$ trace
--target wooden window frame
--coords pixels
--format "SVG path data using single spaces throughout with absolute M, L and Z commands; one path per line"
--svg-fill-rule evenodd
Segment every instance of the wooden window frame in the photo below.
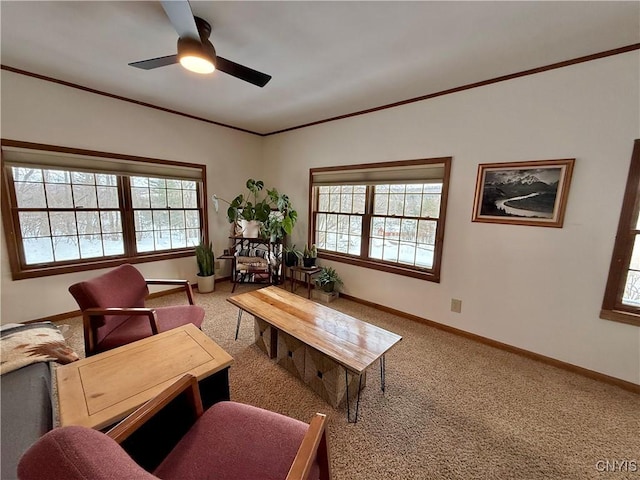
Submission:
M 608 278 L 599 318 L 640 326 L 640 307 L 622 304 L 622 300 L 636 235 L 640 234 L 640 230 L 636 230 L 640 206 L 640 139 L 635 139 L 621 211 L 609 272 Z
M 429 269 L 415 266 L 368 258 L 369 234 L 371 219 L 373 215 L 373 195 L 368 193 L 373 189 L 368 188 L 362 226 L 361 255 L 355 255 L 318 249 L 318 258 L 344 263 L 395 274 L 438 283 L 440 282 L 443 249 L 451 165 L 451 157 L 411 160 L 315 168 L 310 169 L 309 178 L 309 218 L 308 245 L 315 243 L 316 220 L 316 213 L 318 209 L 318 196 L 315 191 L 317 187 L 314 183 L 314 174 L 325 172 L 333 172 L 366 169 L 384 169 L 435 164 L 443 164 L 443 173 L 440 212 L 438 219 L 429 219 L 437 221 L 433 266 Z
M 123 227 L 124 255 L 106 256 L 87 259 L 54 262 L 40 265 L 27 265 L 22 248 L 22 242 L 13 186 L 12 176 L 8 170 L 12 166 L 5 161 L 4 150 L 0 162 L 2 204 L 1 209 L 5 240 L 13 280 L 42 277 L 117 266 L 126 263 L 142 263 L 194 256 L 194 247 L 140 253 L 136 253 L 134 216 L 130 200 L 130 193 L 125 187 L 128 183 L 124 175 L 118 174 L 118 193 L 120 200 L 121 219 Z M 78 156 L 86 156 L 107 159 L 111 158 L 131 162 L 142 162 L 152 168 L 154 164 L 160 166 L 175 166 L 199 170 L 201 180 L 196 180 L 198 208 L 200 212 L 200 221 L 201 235 L 208 243 L 208 225 L 206 181 L 206 165 L 95 151 L 3 139 L 0 145 L 40 151 L 62 153 Z M 137 172 L 128 176 L 145 176 Z M 42 168 L 55 168 L 48 164 Z M 82 211 L 79 209 L 71 209 L 75 211 Z M 148 176 L 155 176 L 151 172 Z

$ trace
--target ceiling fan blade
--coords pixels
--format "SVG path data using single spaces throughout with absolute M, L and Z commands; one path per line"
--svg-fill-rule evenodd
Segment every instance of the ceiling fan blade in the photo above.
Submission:
M 188 0 L 163 0 L 161 3 L 170 21 L 180 38 L 189 37 L 200 41 L 200 35 L 198 31 L 194 17 Z
M 266 74 L 236 63 L 221 57 L 217 55 L 216 66 L 217 69 L 223 72 L 260 87 L 264 87 L 269 82 L 272 77 Z
M 178 63 L 177 55 L 171 55 L 167 56 L 151 59 L 141 61 L 129 63 L 128 65 L 138 68 L 148 70 L 157 68 L 173 64 Z

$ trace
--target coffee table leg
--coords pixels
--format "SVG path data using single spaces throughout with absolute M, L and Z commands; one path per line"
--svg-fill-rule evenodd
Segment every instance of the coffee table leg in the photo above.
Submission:
M 359 406 L 361 390 L 362 374 L 359 375 L 357 398 L 355 413 L 355 417 L 353 422 L 351 420 L 350 409 L 349 388 L 348 371 L 345 367 L 346 394 L 347 408 L 347 417 L 348 423 L 352 423 L 357 423 L 358 418 Z
M 386 364 L 385 357 L 383 354 L 380 358 L 380 364 L 381 384 L 381 389 L 384 393 L 385 390 L 386 370 Z
M 239 313 L 238 314 L 236 331 L 235 336 L 235 340 L 239 339 L 238 338 L 241 319 L 243 311 L 242 309 L 239 309 Z

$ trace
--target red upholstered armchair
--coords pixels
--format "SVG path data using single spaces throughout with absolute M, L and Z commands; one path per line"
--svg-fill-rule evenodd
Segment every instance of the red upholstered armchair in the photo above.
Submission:
M 23 455 L 18 466 L 18 477 L 22 480 L 108 480 L 117 479 L 140 480 L 168 479 L 185 480 L 302 480 L 306 479 L 331 480 L 329 454 L 325 429 L 326 415 L 316 414 L 309 424 L 272 412 L 251 406 L 233 402 L 219 402 L 203 413 L 196 378 L 187 374 L 156 398 L 146 403 L 106 434 L 85 427 L 73 426 L 54 429 L 43 436 Z M 158 466 L 150 473 L 139 466 L 119 444 L 140 428 L 170 402 L 185 391 L 189 396 L 197 420 Z
M 104 351 L 165 331 L 190 323 L 201 328 L 205 313 L 201 307 L 194 305 L 191 287 L 187 280 L 145 279 L 133 265 L 124 264 L 98 277 L 72 285 L 69 289 L 83 313 L 83 320 L 85 347 L 85 355 L 89 356 Z M 149 293 L 148 285 L 162 285 L 184 286 L 189 304 L 154 308 L 145 308 L 145 299 Z

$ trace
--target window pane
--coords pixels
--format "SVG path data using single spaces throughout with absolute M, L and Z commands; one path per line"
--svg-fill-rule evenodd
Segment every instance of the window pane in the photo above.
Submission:
M 102 243 L 102 235 L 80 235 L 79 240 L 80 252 L 81 258 L 93 258 L 97 257 L 104 256 L 103 248 Z
M 340 195 L 337 193 L 331 193 L 329 196 L 329 212 L 336 212 L 340 211 Z
M 169 230 L 169 216 L 168 211 L 153 211 L 153 226 L 154 230 Z
M 186 220 L 186 226 L 189 228 L 199 228 L 200 224 L 199 215 L 197 211 L 187 211 L 185 212 Z
M 181 190 L 167 190 L 167 194 L 168 206 L 172 208 L 183 208 L 183 199 Z
M 351 194 L 344 194 L 344 192 L 341 196 L 341 207 L 340 211 L 344 213 L 351 213 L 352 211 L 353 198 Z M 349 187 L 344 187 L 347 188 Z
M 197 208 L 197 198 L 196 191 L 194 190 L 184 190 L 183 192 L 183 196 L 184 208 Z
M 425 217 L 438 218 L 439 216 L 440 205 L 441 195 L 437 194 L 424 194 L 422 198 L 422 207 L 421 216 Z
M 153 226 L 152 213 L 151 211 L 135 211 L 134 213 L 135 231 L 149 231 L 153 230 Z
M 184 211 L 170 211 L 170 227 L 173 231 L 179 229 L 184 230 L 186 226 L 185 223 L 185 216 Z
M 96 174 L 96 182 L 98 185 L 109 186 L 116 186 L 117 184 L 117 179 L 116 175 L 106 174 Z
M 148 187 L 149 185 L 149 179 L 146 177 L 141 177 L 133 176 L 131 177 L 130 178 L 130 182 L 132 187 Z
M 433 268 L 434 249 L 434 245 L 417 244 L 416 255 L 416 266 L 427 268 Z
M 98 203 L 98 207 L 103 209 L 108 208 L 118 208 L 119 206 L 118 191 L 116 187 L 100 186 L 97 187 Z
M 374 209 L 373 213 L 376 215 L 387 215 L 388 209 L 388 204 L 389 198 L 387 194 L 379 194 L 376 187 L 376 193 L 374 197 Z
M 77 218 L 77 225 L 78 233 L 83 234 L 97 234 L 101 233 L 101 228 L 99 212 L 93 211 L 91 212 L 77 212 L 76 216 Z M 82 251 L 82 245 L 81 248 Z
M 388 215 L 396 215 L 401 216 L 404 212 L 404 194 L 393 194 L 393 193 L 389 195 L 389 200 Z
M 53 238 L 54 250 L 54 257 L 55 261 L 63 261 L 80 259 L 78 240 L 78 236 L 61 236 Z
M 21 229 L 21 234 L 23 238 L 41 237 L 50 236 L 49 219 L 47 212 L 19 212 L 20 225 Z
M 152 230 L 147 232 L 136 232 L 136 248 L 137 252 L 149 252 L 154 250 L 154 236 Z
M 18 208 L 46 208 L 44 185 L 41 183 L 37 183 L 15 182 L 16 198 Z
M 147 188 L 143 188 L 131 187 L 132 204 L 133 208 L 150 208 L 149 190 Z
M 435 240 L 436 228 L 437 224 L 435 221 L 421 220 L 418 225 L 418 242 L 431 245 L 435 245 Z
M 166 187 L 166 183 L 165 179 L 157 178 L 149 178 L 148 180 L 149 186 L 152 190 L 155 189 L 165 189 Z
M 54 261 L 52 243 L 50 237 L 45 237 L 43 238 L 29 238 L 23 240 L 23 244 L 26 264 L 31 265 L 42 263 L 49 263 Z
M 71 177 L 73 185 L 95 185 L 95 177 L 93 173 L 71 172 Z
M 200 242 L 200 238 L 201 234 L 199 229 L 188 229 L 186 230 L 187 240 L 187 246 L 190 246 L 189 247 L 198 245 Z
M 635 238 L 629 268 L 633 270 L 640 270 L 640 236 L 636 234 Z
M 421 195 L 417 194 L 407 194 L 405 200 L 405 207 L 404 216 L 411 216 L 416 217 L 420 216 L 421 210 Z
M 328 215 L 324 214 L 319 214 L 318 213 L 316 222 L 317 228 L 317 230 L 322 231 L 326 231 L 327 225 L 326 220 Z
M 329 198 L 328 194 L 319 193 L 319 205 L 318 210 L 324 212 L 330 211 L 329 210 Z
M 188 180 L 182 180 L 181 183 L 181 188 L 184 190 L 196 190 L 197 186 L 197 182 Z
M 401 223 L 401 230 L 400 239 L 404 241 L 412 242 L 416 243 L 418 222 L 419 221 L 411 219 L 403 219 Z
M 171 240 L 169 231 L 160 231 L 156 230 L 154 233 L 155 246 L 155 250 L 167 250 L 171 248 Z
M 152 188 L 150 191 L 150 202 L 151 208 L 166 208 L 167 204 L 166 189 L 158 189 Z
M 399 248 L 399 253 L 398 262 L 407 264 L 412 265 L 415 263 L 416 245 L 412 243 L 401 242 Z
M 71 183 L 71 179 L 70 172 L 66 171 L 56 170 L 50 170 L 46 169 L 48 170 L 44 170 L 44 181 L 47 183 L 67 183 L 67 184 Z
M 336 232 L 337 230 L 337 215 L 333 214 L 326 215 L 327 219 L 327 224 L 326 231 L 329 232 Z
M 103 235 L 103 240 L 104 252 L 106 256 L 120 255 L 124 255 L 124 244 L 123 235 L 120 233 L 111 233 Z
M 67 184 L 46 184 L 46 191 L 48 206 L 51 208 L 73 208 L 73 201 L 71 185 Z
M 96 191 L 94 186 L 74 185 L 73 188 L 74 203 L 76 207 L 81 208 L 98 208 Z
M 76 225 L 75 213 L 71 212 L 50 212 L 50 222 L 52 234 L 54 236 L 74 235 L 77 234 Z
M 186 248 L 187 244 L 186 243 L 186 237 L 185 230 L 171 230 L 171 248 Z
M 12 167 L 12 172 L 14 181 L 19 182 L 43 182 L 43 174 L 41 169 L 37 168 L 16 167 Z
M 353 235 L 361 236 L 362 232 L 362 217 L 360 216 L 352 215 L 350 218 L 350 234 Z
M 120 212 L 118 211 L 107 211 L 105 212 L 100 212 L 101 224 L 103 233 L 119 233 L 123 232 L 123 230 Z

